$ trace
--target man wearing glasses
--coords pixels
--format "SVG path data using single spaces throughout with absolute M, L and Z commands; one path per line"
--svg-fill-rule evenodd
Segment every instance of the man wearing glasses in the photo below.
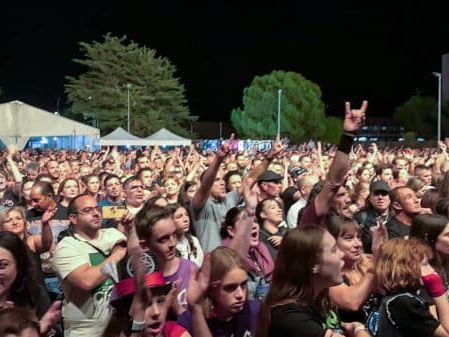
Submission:
M 125 240 L 125 236 L 115 228 L 102 228 L 102 220 L 101 209 L 93 197 L 86 195 L 79 195 L 69 203 L 68 210 L 69 218 L 73 228 L 73 234 L 64 238 L 57 246 L 54 260 L 55 268 L 62 282 L 65 299 L 63 305 L 63 313 L 65 335 L 73 337 L 84 336 L 101 336 L 109 320 L 111 313 L 109 302 L 113 282 L 107 272 L 114 269 L 117 263 L 123 259 L 126 254 L 126 249 L 123 244 Z

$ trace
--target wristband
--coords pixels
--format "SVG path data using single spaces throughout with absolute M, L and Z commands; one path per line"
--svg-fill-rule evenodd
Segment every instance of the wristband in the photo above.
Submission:
M 436 274 L 431 274 L 424 276 L 421 277 L 422 283 L 423 281 L 424 286 L 429 293 L 431 297 L 435 298 L 443 295 L 446 293 L 446 289 L 442 279 L 440 275 L 435 273 Z
M 128 330 L 129 334 L 143 331 L 145 327 L 145 321 L 136 321 L 133 319 L 129 321 Z
M 341 137 L 340 141 L 338 145 L 338 151 L 348 154 L 351 152 L 352 147 L 354 139 L 354 136 L 348 133 L 343 133 Z

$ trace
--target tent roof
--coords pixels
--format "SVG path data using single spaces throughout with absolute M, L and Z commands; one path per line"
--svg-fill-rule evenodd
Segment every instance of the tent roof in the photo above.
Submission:
M 140 138 L 127 132 L 127 131 L 120 127 L 103 137 L 101 137 L 100 142 L 101 145 L 106 145 L 115 146 L 126 145 L 143 146 L 148 145 L 148 141 L 142 138 Z
M 174 146 L 185 145 L 191 145 L 191 140 L 180 136 L 175 134 L 168 130 L 164 128 L 163 128 L 158 131 L 146 138 L 146 139 L 150 141 L 148 145 L 170 145 Z
M 52 113 L 28 104 L 16 100 L 0 104 L 0 118 L 2 122 L 0 125 L 0 136 L 7 137 L 28 137 L 51 136 L 63 136 L 80 135 L 99 136 L 100 130 L 92 127 Z

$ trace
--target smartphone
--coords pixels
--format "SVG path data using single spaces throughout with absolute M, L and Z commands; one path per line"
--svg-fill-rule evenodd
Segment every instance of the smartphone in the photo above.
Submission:
M 125 206 L 103 206 L 102 209 L 102 213 L 103 219 L 115 219 L 123 217 L 123 216 L 127 211 Z

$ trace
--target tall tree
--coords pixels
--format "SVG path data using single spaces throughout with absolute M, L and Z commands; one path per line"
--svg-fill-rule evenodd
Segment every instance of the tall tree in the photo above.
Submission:
M 437 121 L 438 117 L 437 110 L 437 101 L 434 97 L 426 96 L 413 96 L 402 105 L 396 109 L 393 116 L 395 120 L 401 123 L 408 131 L 412 131 L 419 135 L 429 138 L 436 138 L 437 132 Z M 447 101 L 442 107 L 441 123 L 443 132 L 447 134 L 449 131 L 449 105 Z
M 234 109 L 231 114 L 231 120 L 240 137 L 257 138 L 274 138 L 277 132 L 277 107 L 278 89 L 282 89 L 281 106 L 281 134 L 288 137 L 295 142 L 307 139 L 319 139 L 325 133 L 326 127 L 324 121 L 326 117 L 324 111 L 324 104 L 321 99 L 321 92 L 319 86 L 308 80 L 300 74 L 295 72 L 273 71 L 272 73 L 255 77 L 249 87 L 245 88 L 243 92 L 243 108 Z
M 182 128 L 183 123 L 188 124 L 189 111 L 186 103 L 185 90 L 179 79 L 175 77 L 176 67 L 166 58 L 157 56 L 154 50 L 140 46 L 135 42 L 127 40 L 126 36 L 119 38 L 107 33 L 102 42 L 79 42 L 80 49 L 84 57 L 73 61 L 86 67 L 86 71 L 78 77 L 67 76 L 68 82 L 65 86 L 72 112 L 76 114 L 82 114 L 88 119 L 96 120 L 102 134 L 107 133 L 120 126 L 127 129 L 128 94 L 130 111 L 130 132 L 140 136 L 147 136 L 163 127 L 182 134 L 187 135 L 187 131 Z

